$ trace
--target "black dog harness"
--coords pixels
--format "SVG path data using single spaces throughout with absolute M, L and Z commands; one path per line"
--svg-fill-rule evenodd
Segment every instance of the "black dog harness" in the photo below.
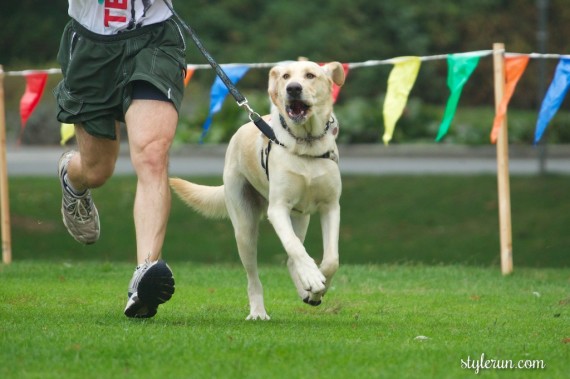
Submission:
M 310 144 L 324 137 L 328 132 L 330 128 L 336 121 L 333 116 L 326 124 L 325 129 L 321 135 L 317 136 L 299 137 L 295 136 L 287 125 L 283 117 L 280 114 L 280 125 L 299 143 L 303 143 Z M 280 146 L 285 147 L 285 145 L 280 142 L 275 138 L 267 140 L 267 145 L 261 149 L 260 154 L 261 165 L 265 172 L 268 180 L 269 180 L 269 169 L 268 165 L 269 155 L 274 142 Z M 311 158 L 315 158 L 328 159 L 332 160 L 338 164 L 338 156 L 332 149 L 323 154 L 315 156 L 309 155 L 302 155 Z

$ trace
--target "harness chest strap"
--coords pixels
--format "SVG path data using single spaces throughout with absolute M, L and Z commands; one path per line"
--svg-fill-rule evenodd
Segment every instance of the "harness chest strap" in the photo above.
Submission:
M 264 148 L 262 147 L 260 151 L 260 160 L 261 166 L 264 170 L 266 174 L 267 179 L 269 180 L 269 169 L 268 165 L 269 155 L 272 145 L 275 142 L 272 140 L 268 140 L 267 146 Z M 323 154 L 318 156 L 302 155 L 310 158 L 323 159 L 329 159 L 333 161 L 338 164 L 339 161 L 338 156 L 332 149 Z

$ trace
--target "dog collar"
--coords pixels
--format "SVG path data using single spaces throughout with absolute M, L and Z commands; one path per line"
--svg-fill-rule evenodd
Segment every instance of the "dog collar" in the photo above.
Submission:
M 280 113 L 279 117 L 281 126 L 287 131 L 289 135 L 293 138 L 299 143 L 307 143 L 309 144 L 322 138 L 327 134 L 331 126 L 337 121 L 331 115 L 331 120 L 328 121 L 324 130 L 322 134 L 318 136 L 312 136 L 310 135 L 306 137 L 299 137 L 294 134 L 288 126 L 283 116 Z

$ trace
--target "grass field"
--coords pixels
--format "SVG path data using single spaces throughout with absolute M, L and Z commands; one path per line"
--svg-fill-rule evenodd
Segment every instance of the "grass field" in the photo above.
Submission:
M 247 304 L 244 273 L 238 265 L 211 265 L 180 263 L 174 266 L 177 288 L 174 298 L 160 307 L 156 317 L 149 320 L 130 320 L 121 315 L 126 299 L 126 284 L 132 267 L 125 263 L 89 263 L 24 262 L 2 267 L 0 274 L 0 378 L 386 378 L 472 378 L 483 353 L 486 359 L 521 361 L 540 366 L 533 369 L 479 369 L 485 378 L 567 378 L 570 355 L 570 295 L 568 291 L 570 269 L 520 269 L 514 276 L 502 277 L 494 270 L 463 266 L 387 265 L 344 265 L 341 269 L 321 307 L 310 307 L 299 300 L 284 266 L 264 265 L 261 271 L 271 321 L 246 322 Z M 462 361 L 473 365 L 462 369 Z
M 10 178 L 13 264 L 0 268 L 0 378 L 419 378 L 473 378 L 483 356 L 483 364 L 504 366 L 505 360 L 541 367 L 532 369 L 479 369 L 479 373 L 489 378 L 566 378 L 570 359 L 570 200 L 570 178 L 561 176 L 511 178 L 515 273 L 507 277 L 500 276 L 496 180 L 490 176 L 473 177 L 343 177 L 341 241 L 341 267 L 322 306 L 313 308 L 299 301 L 284 266 L 285 256 L 271 228 L 264 222 L 260 244 L 261 276 L 265 287 L 266 305 L 273 320 L 266 322 L 247 322 L 246 277 L 237 257 L 230 222 L 204 220 L 174 199 L 164 254 L 175 272 L 177 292 L 152 320 L 129 320 L 121 314 L 126 301 L 126 288 L 134 267 L 132 213 L 133 177 L 116 177 L 94 194 L 102 219 L 102 239 L 89 248 L 75 243 L 61 225 L 59 210 L 60 197 L 57 178 Z M 307 247 L 317 259 L 321 248 L 319 224 L 316 218 L 307 237 Z M 199 182 L 220 183 L 218 178 L 206 178 Z

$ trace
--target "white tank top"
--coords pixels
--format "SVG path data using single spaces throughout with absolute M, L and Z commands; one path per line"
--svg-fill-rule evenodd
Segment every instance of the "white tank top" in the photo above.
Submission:
M 106 35 L 116 34 L 121 31 L 133 30 L 139 27 L 164 21 L 170 17 L 172 13 L 163 0 L 69 0 L 69 6 L 68 11 L 69 15 L 87 29 L 95 33 Z M 171 4 L 171 0 L 166 0 Z

